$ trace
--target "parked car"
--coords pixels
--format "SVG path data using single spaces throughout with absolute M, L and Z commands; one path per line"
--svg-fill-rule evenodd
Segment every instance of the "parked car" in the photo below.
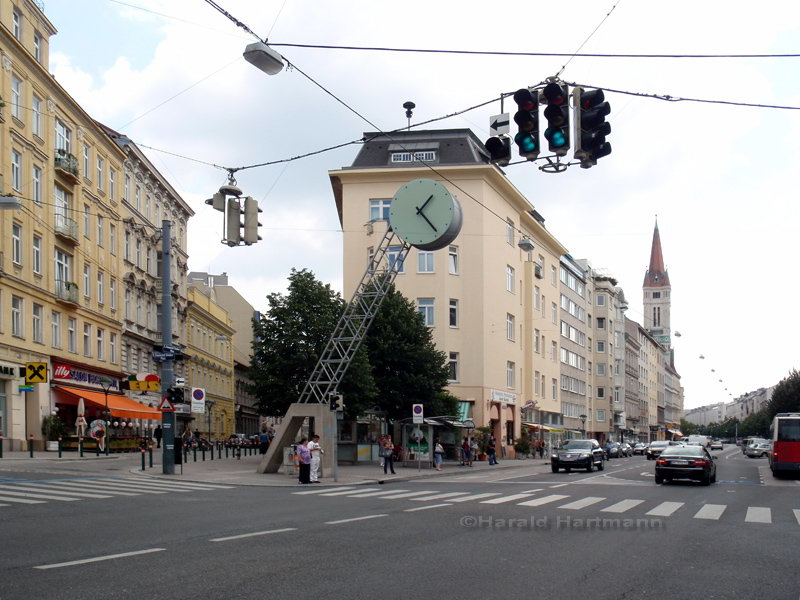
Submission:
M 664 449 L 670 446 L 670 441 L 652 441 L 648 447 L 645 453 L 648 460 L 654 460 L 662 453 Z
M 592 472 L 596 466 L 598 470 L 604 470 L 604 451 L 596 440 L 568 440 L 558 449 L 551 454 L 551 468 L 553 473 L 557 473 L 561 467 L 568 472 L 573 468 L 585 468 L 588 472 Z
M 628 443 L 622 443 L 621 446 L 621 451 L 623 456 L 629 457 L 633 455 L 633 450 L 632 446 Z
M 616 458 L 620 458 L 623 456 L 621 446 L 618 442 L 607 442 L 604 447 L 606 459 Z
M 637 443 L 633 448 L 633 454 L 644 455 L 646 451 L 647 447 L 647 445 L 643 443 Z
M 655 483 L 658 484 L 675 479 L 689 479 L 701 482 L 706 486 L 716 482 L 716 458 L 711 455 L 705 447 L 693 445 L 665 447 L 656 461 L 655 472 Z
M 724 449 L 723 442 L 720 440 L 713 440 L 711 443 L 710 449 L 713 450 L 722 450 Z
M 766 443 L 770 441 L 763 438 L 753 437 L 750 438 L 745 438 L 742 442 L 741 447 L 743 454 L 746 454 L 746 451 L 749 446 L 754 445 L 760 443 Z
M 758 443 L 753 445 L 747 446 L 745 450 L 745 456 L 752 458 L 765 458 L 769 456 L 770 448 L 770 443 Z

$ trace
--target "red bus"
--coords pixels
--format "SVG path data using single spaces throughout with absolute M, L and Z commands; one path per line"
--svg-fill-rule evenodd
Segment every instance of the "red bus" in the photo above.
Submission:
M 772 450 L 770 454 L 770 467 L 774 476 L 778 477 L 783 473 L 800 473 L 800 413 L 779 413 L 774 417 Z

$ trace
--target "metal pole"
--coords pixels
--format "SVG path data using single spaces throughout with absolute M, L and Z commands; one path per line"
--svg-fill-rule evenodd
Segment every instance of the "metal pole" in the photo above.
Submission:
M 110 441 L 110 437 L 109 433 L 110 429 L 110 414 L 108 406 L 108 389 L 103 385 L 105 400 L 105 415 L 106 431 L 104 432 L 105 450 L 105 455 L 108 456 L 109 455 Z
M 161 270 L 162 290 L 161 330 L 162 334 L 162 346 L 172 346 L 171 273 L 171 229 L 171 221 L 164 219 L 162 223 L 162 266 Z M 174 474 L 175 470 L 174 444 L 175 440 L 175 413 L 168 411 L 162 411 L 162 433 L 164 448 L 162 452 L 162 474 Z M 166 358 L 161 365 L 161 393 L 162 397 L 166 396 L 168 390 L 174 383 L 173 365 L 171 352 L 164 351 Z

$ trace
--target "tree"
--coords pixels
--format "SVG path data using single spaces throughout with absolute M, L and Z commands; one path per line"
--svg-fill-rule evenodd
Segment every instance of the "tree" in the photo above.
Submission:
M 425 405 L 425 415 L 454 415 L 457 411 L 457 398 L 444 392 L 449 374 L 445 353 L 437 350 L 433 342 L 431 329 L 425 326 L 422 317 L 412 302 L 391 286 L 373 322 L 364 342 L 372 369 L 372 373 L 379 392 L 376 404 L 387 413 L 389 419 L 399 419 L 411 417 L 411 404 L 420 403 Z
M 699 433 L 699 426 L 686 420 L 682 418 L 680 421 L 680 430 L 683 435 L 687 436 Z
M 793 370 L 789 376 L 776 385 L 771 398 L 767 405 L 769 419 L 772 420 L 776 414 L 784 412 L 800 412 L 800 372 Z
M 288 295 L 277 293 L 268 295 L 269 311 L 254 322 L 254 336 L 251 375 L 260 413 L 266 415 L 284 415 L 290 404 L 297 401 L 344 309 L 344 303 L 338 293 L 316 279 L 313 272 L 305 269 L 298 271 L 293 269 L 289 277 Z M 353 410 L 369 402 L 376 392 L 366 356 L 361 348 L 356 355 L 339 388 L 344 395 L 346 404 Z
M 767 406 L 745 418 L 741 424 L 739 430 L 739 435 L 743 437 L 752 437 L 750 436 L 764 437 L 768 436 L 772 419 L 770 415 Z

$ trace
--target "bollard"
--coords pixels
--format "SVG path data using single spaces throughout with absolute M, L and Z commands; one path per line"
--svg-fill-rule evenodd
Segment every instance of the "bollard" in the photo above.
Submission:
M 33 458 L 33 441 L 34 437 L 33 434 L 29 434 L 29 454 L 30 458 Z
M 210 458 L 213 462 L 214 458 L 214 447 L 213 443 L 210 447 Z
M 0 435 L 0 459 L 4 458 L 3 457 L 3 441 L 4 439 L 2 435 Z
M 58 437 L 58 457 L 61 458 L 62 458 L 62 437 Z
M 202 461 L 204 462 L 206 458 L 206 449 L 204 445 L 201 449 L 201 453 Z
M 153 449 L 151 444 L 148 449 L 149 457 L 149 467 L 152 468 L 153 468 Z
M 221 459 L 221 451 L 222 447 L 220 443 L 218 443 L 217 446 L 218 455 L 218 459 L 222 460 Z M 0 452 L 0 457 L 2 457 L 2 455 Z
M 229 447 L 226 443 L 225 447 L 225 451 L 226 459 L 229 458 Z M 1 457 L 1 453 L 0 455 Z
M 197 460 L 197 448 L 195 445 L 193 448 L 193 459 L 195 463 Z
M 147 470 L 145 468 L 145 449 L 141 447 L 140 455 L 141 453 L 141 470 L 143 471 Z

